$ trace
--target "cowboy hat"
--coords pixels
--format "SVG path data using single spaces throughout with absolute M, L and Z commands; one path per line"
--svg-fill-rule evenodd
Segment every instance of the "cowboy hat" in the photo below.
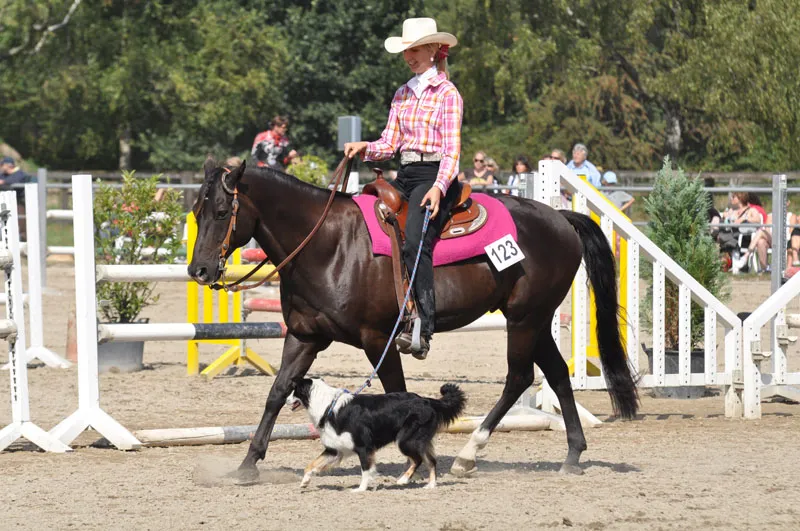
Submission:
M 431 18 L 411 18 L 404 21 L 403 28 L 402 37 L 391 37 L 385 40 L 385 49 L 390 53 L 399 53 L 409 48 L 431 43 L 437 43 L 451 46 L 455 46 L 458 42 L 455 36 L 449 33 L 443 32 L 437 32 L 437 26 L 435 20 Z

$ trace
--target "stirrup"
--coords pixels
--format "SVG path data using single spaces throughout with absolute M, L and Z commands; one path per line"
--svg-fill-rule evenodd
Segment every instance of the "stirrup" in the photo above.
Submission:
M 397 349 L 400 353 L 407 354 L 411 353 L 412 337 L 409 332 L 402 332 L 396 336 L 395 340 L 395 344 Z
M 421 338 L 420 343 L 416 349 L 412 347 L 411 352 L 413 357 L 419 360 L 426 360 L 429 351 L 430 345 L 429 339 Z

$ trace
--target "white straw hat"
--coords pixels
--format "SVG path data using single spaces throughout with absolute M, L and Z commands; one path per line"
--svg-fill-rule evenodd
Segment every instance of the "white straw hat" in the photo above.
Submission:
M 385 40 L 385 49 L 390 53 L 399 53 L 409 48 L 430 43 L 438 43 L 450 46 L 455 46 L 458 42 L 455 36 L 449 33 L 443 32 L 438 32 L 435 20 L 431 18 L 412 18 L 404 21 L 403 28 L 402 37 L 391 37 Z

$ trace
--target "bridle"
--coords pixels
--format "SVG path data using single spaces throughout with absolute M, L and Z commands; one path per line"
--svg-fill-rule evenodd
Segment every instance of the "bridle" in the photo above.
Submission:
M 209 286 L 217 290 L 221 289 L 230 292 L 244 291 L 258 287 L 276 276 L 281 269 L 299 253 L 318 231 L 327 216 L 338 188 L 345 191 L 353 160 L 344 156 L 334 172 L 334 180 L 331 193 L 321 216 L 312 230 L 293 252 L 288 255 L 272 272 L 263 279 L 254 284 L 241 285 L 269 261 L 269 257 L 265 257 L 259 264 L 245 275 L 234 282 L 229 284 L 224 281 L 225 267 L 230 248 L 230 240 L 236 229 L 239 206 L 238 191 L 238 185 L 232 189 L 226 184 L 225 177 L 232 171 L 225 167 L 221 179 L 221 184 L 224 191 L 228 194 L 233 196 L 231 207 L 232 211 L 226 235 L 220 247 L 218 268 L 223 283 L 214 283 Z M 196 218 L 202 210 L 202 203 L 196 214 Z

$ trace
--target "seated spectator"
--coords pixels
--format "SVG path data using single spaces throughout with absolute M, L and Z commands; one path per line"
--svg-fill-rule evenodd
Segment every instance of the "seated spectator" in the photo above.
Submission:
M 458 175 L 458 180 L 463 182 L 465 181 L 471 184 L 479 185 L 492 184 L 494 183 L 494 178 L 490 173 L 486 165 L 486 160 L 487 158 L 484 152 L 478 150 L 473 157 L 473 168 L 464 170 Z
M 763 220 L 766 220 L 767 214 L 761 202 L 760 198 L 756 194 L 752 192 L 748 192 L 748 200 L 751 207 L 752 208 L 759 212 Z
M 623 213 L 627 216 L 629 213 L 629 209 L 635 200 L 635 198 L 630 194 L 621 190 L 608 190 L 603 192 L 614 205 Z M 612 187 L 617 184 L 617 177 L 615 173 L 607 170 L 601 177 L 601 185 Z
M 750 244 L 750 237 L 756 230 L 752 227 L 736 227 L 735 225 L 747 223 L 764 225 L 765 219 L 755 208 L 751 207 L 749 193 L 745 192 L 733 192 L 730 197 L 731 204 L 723 215 L 723 223 L 733 225 L 729 227 L 722 227 L 717 238 L 721 252 L 730 253 L 734 271 L 739 271 L 741 264 L 739 253 L 740 246 Z M 746 238 L 740 240 L 740 236 L 746 236 Z
M 758 258 L 758 272 L 770 272 L 770 264 L 768 263 L 769 251 L 772 247 L 772 228 L 773 218 L 771 212 L 766 219 L 766 224 L 757 230 L 752 237 L 747 250 L 740 260 L 738 265 L 742 267 L 746 265 L 751 255 L 755 252 Z M 791 225 L 797 224 L 798 220 L 798 216 L 788 211 L 789 203 L 787 199 L 786 228 L 787 250 L 791 252 L 792 265 L 794 263 L 796 252 L 791 245 L 791 239 L 793 236 L 793 230 L 789 230 Z
M 498 183 L 499 175 L 500 172 L 499 167 L 494 159 L 490 157 L 486 157 L 486 166 L 489 172 L 489 175 L 486 179 L 486 185 L 494 185 Z
M 563 150 L 557 149 L 553 149 L 552 151 L 551 149 L 550 159 L 553 160 L 558 160 L 562 162 L 563 164 L 567 164 L 567 159 L 566 155 Z
M 25 211 L 24 188 L 12 188 L 12 185 L 20 185 L 31 181 L 31 177 L 20 168 L 12 157 L 7 156 L 0 160 L 0 190 L 16 190 L 18 215 L 25 217 Z M 19 226 L 20 239 L 27 242 L 26 227 L 26 223 L 22 222 Z
M 596 188 L 600 186 L 601 175 L 597 168 L 592 163 L 587 160 L 588 154 L 588 149 L 584 144 L 578 143 L 573 148 L 572 155 L 572 159 L 567 165 L 568 168 L 572 169 L 575 174 L 579 176 L 584 176 L 587 181 Z
M 513 172 L 508 182 L 508 186 L 525 186 L 527 175 L 533 173 L 528 159 L 523 155 L 519 155 L 514 159 Z M 520 189 L 513 189 L 505 192 L 515 196 L 520 196 Z

